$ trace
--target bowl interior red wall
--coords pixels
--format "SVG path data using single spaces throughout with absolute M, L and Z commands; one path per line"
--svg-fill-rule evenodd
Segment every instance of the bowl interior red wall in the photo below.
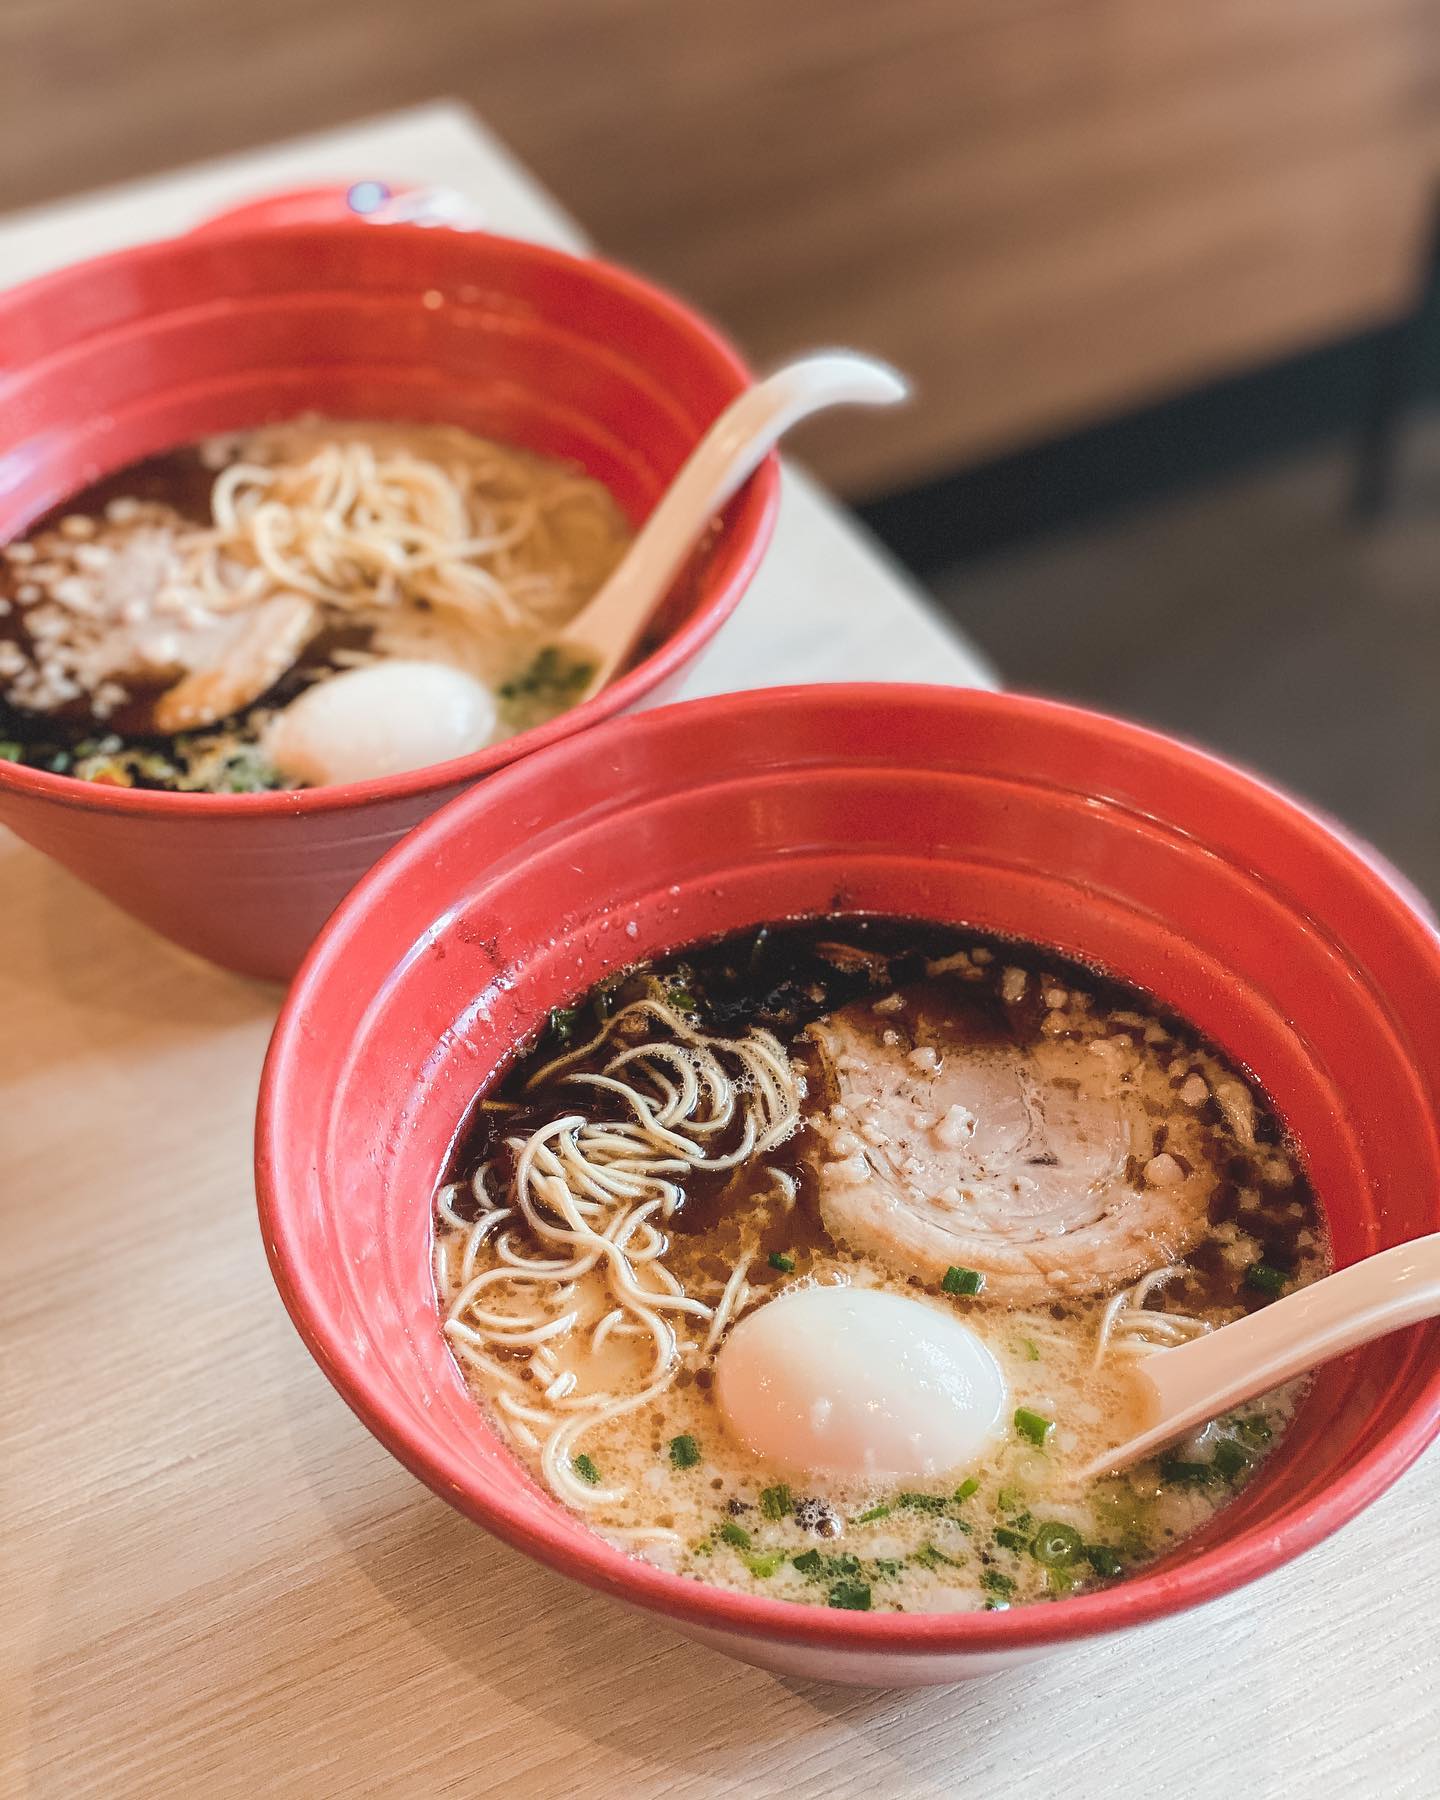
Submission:
M 490 1492 L 514 1497 L 529 1485 L 466 1397 L 436 1327 L 429 1277 L 431 1191 L 450 1142 L 474 1095 L 551 1006 L 583 990 L 611 968 L 736 926 L 839 907 L 955 921 L 1034 939 L 1099 963 L 1177 1007 L 1262 1080 L 1301 1141 L 1342 1262 L 1440 1226 L 1440 1152 L 1435 1123 L 1440 1044 L 1440 960 L 1432 933 L 1351 851 L 1261 787 L 1190 751 L 1044 703 L 936 690 L 844 689 L 741 697 L 613 726 L 462 798 L 395 855 L 336 920 L 295 1003 L 296 1044 L 271 1071 L 274 1134 L 283 1145 L 289 1298 L 324 1359 L 324 1342 L 360 1344 L 404 1438 L 450 1449 Z M 1257 1543 L 1366 1454 L 1424 1388 L 1440 1334 L 1430 1328 L 1387 1339 L 1323 1371 L 1285 1446 L 1210 1533 L 1189 1542 L 1148 1579 L 1163 1583 L 1220 1537 Z M 596 1541 L 563 1514 L 559 1529 L 583 1552 Z
M 610 486 L 633 517 L 642 517 L 700 434 L 736 390 L 733 368 L 696 352 L 696 325 L 631 277 L 596 281 L 585 262 L 482 234 L 348 223 L 197 235 L 69 271 L 0 305 L 0 540 L 77 489 L 134 459 L 214 432 L 307 412 L 449 422 L 579 462 Z

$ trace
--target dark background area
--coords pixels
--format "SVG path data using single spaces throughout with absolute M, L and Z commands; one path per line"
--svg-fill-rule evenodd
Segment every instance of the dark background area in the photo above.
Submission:
M 1440 900 L 1440 321 L 1432 274 L 1420 273 L 1410 322 L 1361 336 L 864 507 L 869 524 L 930 586 L 945 609 L 986 651 L 1010 685 L 1073 699 L 1196 739 L 1278 781 L 1363 832 L 1433 899 Z

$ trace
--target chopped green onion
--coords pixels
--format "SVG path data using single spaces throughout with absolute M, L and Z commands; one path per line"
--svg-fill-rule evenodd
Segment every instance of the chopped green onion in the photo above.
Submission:
M 900 1574 L 904 1568 L 904 1560 L 893 1558 L 878 1558 L 873 1561 L 871 1566 L 877 1579 L 890 1579 Z
M 1261 1261 L 1249 1266 L 1245 1272 L 1244 1281 L 1247 1286 L 1271 1296 L 1279 1296 L 1290 1278 L 1285 1272 Z
M 1054 1425 L 1052 1420 L 1047 1419 L 1030 1409 L 1022 1407 L 1016 1410 L 1014 1417 L 1014 1424 L 1017 1431 L 1036 1447 L 1043 1447 Z
M 992 1593 L 1004 1596 L 1012 1595 L 1016 1585 L 1013 1579 L 996 1570 L 988 1568 L 981 1574 L 981 1585 Z
M 1023 1337 L 1020 1341 L 1026 1353 L 1027 1361 L 1040 1361 L 1040 1351 L 1034 1340 Z
M 980 1293 L 984 1284 L 984 1274 L 974 1270 L 952 1265 L 946 1271 L 941 1283 L 942 1291 L 953 1295 L 974 1296 Z
M 558 1007 L 552 1010 L 549 1022 L 551 1031 L 562 1042 L 568 1041 L 572 1035 L 580 1010 L 578 1006 Z
M 697 1008 L 697 1003 L 693 996 L 684 987 L 676 986 L 668 989 L 666 997 L 673 1009 L 684 1014 L 689 1014 L 695 1012 Z
M 1258 1415 L 1247 1415 L 1230 1421 L 1236 1431 L 1252 1443 L 1261 1445 L 1270 1443 L 1272 1435 L 1271 1427 L 1265 1419 Z
M 747 1567 L 752 1574 L 762 1579 L 767 1579 L 773 1576 L 787 1558 L 784 1551 L 768 1551 L 747 1555 L 744 1559 Z
M 583 689 L 594 671 L 592 663 L 566 662 L 554 646 L 545 646 L 525 669 L 499 687 L 498 692 L 503 699 L 514 699 L 545 692 L 565 693 L 573 689 Z
M 997 1496 L 997 1505 L 1003 1512 L 1013 1512 L 1021 1510 L 1024 1505 L 1024 1496 L 1020 1489 L 1012 1487 L 1007 1487 L 1000 1490 Z
M 966 1501 L 978 1491 L 980 1484 L 978 1478 L 971 1477 L 964 1480 L 955 1491 L 953 1497 L 955 1501 Z
M 678 1469 L 690 1468 L 699 1464 L 701 1460 L 701 1452 L 696 1439 L 692 1435 L 686 1434 L 672 1438 L 669 1447 L 669 1458 L 672 1466 Z
M 573 1459 L 572 1466 L 577 1474 L 589 1484 L 597 1484 L 600 1478 L 598 1468 L 589 1455 L 583 1453 Z
M 1110 1580 L 1122 1574 L 1123 1566 L 1121 1558 L 1111 1547 L 1100 1545 L 1087 1545 L 1082 1552 L 1084 1558 L 1097 1575 Z
M 772 1520 L 782 1520 L 793 1511 L 793 1499 L 791 1490 L 788 1485 L 780 1484 L 762 1490 L 759 1498 L 762 1512 L 765 1517 Z
M 883 1504 L 877 1504 L 857 1517 L 854 1523 L 861 1524 L 869 1523 L 890 1516 L 892 1510 L 890 1506 Z
M 1222 1439 L 1216 1444 L 1213 1457 L 1213 1466 L 1226 1480 L 1232 1480 L 1250 1468 L 1252 1460 L 1250 1453 L 1239 1443 L 1232 1439 Z
M 744 1550 L 751 1548 L 752 1540 L 750 1534 L 733 1521 L 727 1521 L 720 1527 L 719 1536 L 722 1541 L 736 1548 Z
M 915 1492 L 903 1492 L 896 1496 L 896 1504 L 903 1509 L 936 1514 L 943 1512 L 946 1502 L 944 1496 Z
M 942 1565 L 953 1567 L 962 1566 L 958 1561 L 944 1554 L 933 1543 L 927 1543 L 913 1553 L 911 1560 L 922 1568 L 932 1570 Z
M 692 1547 L 692 1555 L 697 1556 L 709 1556 L 713 1554 L 713 1543 L 707 1539 L 695 1543 Z
M 1074 1579 L 1066 1567 L 1055 1565 L 1046 1565 L 1045 1576 L 1047 1589 L 1060 1594 L 1068 1593 L 1073 1587 Z
M 870 1611 L 872 1602 L 871 1587 L 867 1584 L 850 1581 L 840 1581 L 832 1586 L 828 1595 L 828 1605 L 833 1608 L 862 1611 Z
M 1186 1486 L 1206 1486 L 1216 1480 L 1216 1469 L 1212 1463 L 1178 1459 L 1173 1457 L 1161 1458 L 1159 1470 L 1162 1480 L 1171 1485 Z
M 822 1576 L 827 1579 L 853 1577 L 860 1574 L 862 1566 L 858 1558 L 848 1553 L 834 1556 L 825 1556 L 818 1550 L 812 1549 L 792 1558 L 793 1566 L 803 1574 L 812 1577 Z
M 771 1252 L 768 1258 L 769 1267 L 786 1274 L 794 1272 L 796 1266 L 795 1257 L 779 1252 Z
M 1068 1566 L 1083 1552 L 1084 1544 L 1081 1534 L 1071 1526 L 1062 1522 L 1051 1521 L 1040 1524 L 1030 1546 L 1032 1556 L 1048 1568 L 1059 1569 Z
M 998 1527 L 994 1534 L 996 1543 L 1003 1547 L 1017 1551 L 1025 1551 L 1031 1547 L 1031 1541 L 1025 1534 L 1006 1527 Z

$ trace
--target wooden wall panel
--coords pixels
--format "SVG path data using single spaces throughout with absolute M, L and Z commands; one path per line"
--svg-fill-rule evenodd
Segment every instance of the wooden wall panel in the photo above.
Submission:
M 821 470 L 853 492 L 874 492 L 1379 319 L 1401 302 L 1440 163 L 1440 0 L 886 0 L 731 0 L 712 6 L 664 0 L 248 0 L 244 8 L 178 0 L 0 0 L 0 201 L 13 204 L 449 91 L 475 104 L 610 250 L 673 283 L 715 312 L 762 362 L 814 341 L 851 341 L 892 356 L 918 379 L 921 399 L 905 415 L 815 427 L 807 446 Z

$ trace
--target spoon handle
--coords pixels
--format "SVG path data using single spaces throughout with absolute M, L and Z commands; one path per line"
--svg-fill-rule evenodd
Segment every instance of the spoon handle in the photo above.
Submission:
M 889 366 L 851 352 L 835 351 L 811 355 L 790 364 L 745 391 L 720 415 L 693 451 L 612 574 L 588 605 L 561 633 L 558 641 L 570 657 L 589 661 L 594 668 L 583 698 L 605 685 L 629 651 L 707 525 L 792 426 L 813 413 L 838 404 L 887 405 L 907 397 L 907 383 Z
M 1088 1476 L 1126 1465 L 1228 1410 L 1312 1368 L 1390 1332 L 1440 1315 L 1440 1232 L 1407 1242 L 1362 1260 L 1214 1332 L 1173 1349 L 1158 1351 L 1136 1365 L 1137 1382 L 1154 1420 L 1148 1429 L 1107 1453 L 1083 1473 Z

